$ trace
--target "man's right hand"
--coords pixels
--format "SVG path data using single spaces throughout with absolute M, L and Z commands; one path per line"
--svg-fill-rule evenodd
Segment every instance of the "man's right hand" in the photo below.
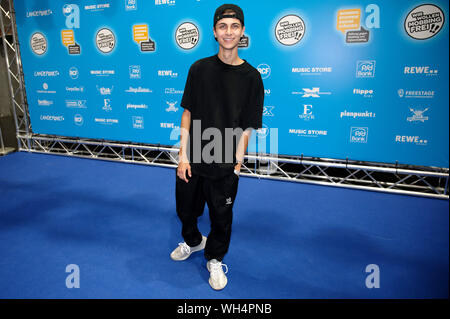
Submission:
M 178 165 L 177 172 L 177 176 L 181 179 L 188 183 L 188 179 L 186 175 L 186 170 L 189 177 L 192 177 L 191 171 L 191 167 L 188 161 L 180 161 Z

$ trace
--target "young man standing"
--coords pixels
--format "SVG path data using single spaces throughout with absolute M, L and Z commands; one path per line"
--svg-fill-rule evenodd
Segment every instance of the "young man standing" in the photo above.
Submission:
M 260 73 L 246 61 L 238 57 L 238 44 L 245 31 L 243 10 L 239 7 L 231 4 L 224 4 L 217 9 L 214 15 L 213 32 L 219 46 L 218 54 L 195 62 L 190 68 L 181 104 L 184 109 L 181 121 L 181 134 L 179 160 L 176 179 L 176 204 L 177 214 L 182 224 L 182 235 L 185 241 L 178 246 L 170 255 L 172 259 L 178 261 L 187 259 L 193 252 L 203 250 L 210 275 L 209 282 L 212 288 L 218 290 L 223 289 L 227 283 L 226 273 L 228 269 L 222 261 L 229 248 L 233 213 L 232 209 L 237 192 L 240 169 L 252 130 L 262 127 L 262 117 L 264 90 Z M 211 224 L 211 230 L 207 238 L 197 228 L 197 218 L 203 214 L 206 201 L 208 206 Z M 224 274 L 223 267 L 227 270 Z

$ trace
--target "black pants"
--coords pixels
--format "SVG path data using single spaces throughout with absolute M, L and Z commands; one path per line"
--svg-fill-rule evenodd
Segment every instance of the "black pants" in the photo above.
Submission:
M 233 214 L 232 210 L 237 192 L 239 178 L 235 173 L 231 173 L 219 179 L 212 179 L 197 175 L 188 176 L 188 183 L 176 176 L 176 206 L 177 214 L 182 224 L 182 235 L 186 244 L 192 247 L 201 243 L 202 235 L 198 229 L 197 224 L 197 220 L 203 213 L 206 202 L 208 206 L 211 225 L 211 230 L 209 234 L 204 252 L 206 260 L 216 259 L 221 261 L 227 252 L 230 244 L 232 220 Z

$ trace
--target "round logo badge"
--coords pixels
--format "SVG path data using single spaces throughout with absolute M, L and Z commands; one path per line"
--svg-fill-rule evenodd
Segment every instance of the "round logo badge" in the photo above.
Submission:
M 275 30 L 275 35 L 278 41 L 282 44 L 287 46 L 291 46 L 296 44 L 301 41 L 305 33 L 305 25 L 303 20 L 299 16 L 295 15 L 287 15 L 280 19 L 277 24 Z
M 101 28 L 97 33 L 96 36 L 96 43 L 97 47 L 101 52 L 105 53 L 109 53 L 114 49 L 116 40 L 115 41 L 115 36 L 113 32 L 109 29 L 105 28 Z
M 30 45 L 33 52 L 38 55 L 43 55 L 47 50 L 47 40 L 43 33 L 37 32 L 31 36 Z
M 180 25 L 177 29 L 175 34 L 175 38 L 178 45 L 183 49 L 188 50 L 192 49 L 198 44 L 199 40 L 199 30 L 195 24 L 189 22 L 185 22 Z
M 74 123 L 78 126 L 84 125 L 83 124 L 84 120 L 82 116 L 83 115 L 77 114 L 74 117 Z
M 261 76 L 262 79 L 266 79 L 270 76 L 271 72 L 271 69 L 269 65 L 267 64 L 261 64 L 257 66 L 257 70 L 260 72 Z
M 405 30 L 409 36 L 415 39 L 421 40 L 425 40 L 430 38 L 434 36 L 439 33 L 443 26 L 445 18 L 443 12 L 440 8 L 435 5 L 430 4 L 426 4 L 417 7 L 412 10 L 407 16 L 405 20 L 404 25 Z

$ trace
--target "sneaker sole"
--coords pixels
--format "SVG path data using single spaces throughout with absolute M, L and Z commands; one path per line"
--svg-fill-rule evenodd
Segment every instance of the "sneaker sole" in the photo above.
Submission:
M 211 277 L 208 281 L 210 285 L 211 287 L 211 288 L 217 291 L 224 289 L 226 286 L 228 281 L 226 277 L 225 278 L 225 285 L 222 287 L 221 288 L 217 288 L 213 287 L 212 283 L 211 282 Z

